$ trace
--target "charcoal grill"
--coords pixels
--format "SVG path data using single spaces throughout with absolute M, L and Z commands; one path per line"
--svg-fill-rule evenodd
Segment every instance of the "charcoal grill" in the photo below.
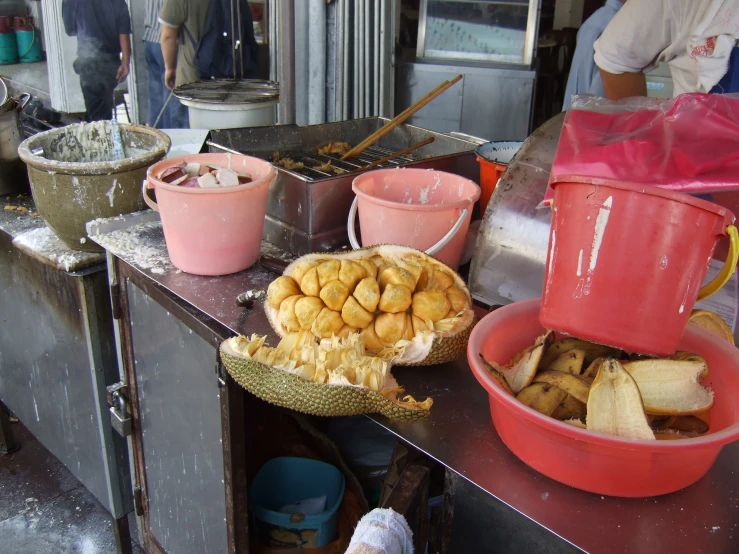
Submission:
M 282 249 L 301 255 L 313 252 L 333 250 L 349 244 L 346 228 L 347 218 L 354 194 L 350 185 L 355 177 L 365 171 L 364 166 L 433 136 L 435 141 L 406 155 L 372 167 L 372 169 L 391 167 L 431 168 L 457 174 L 479 182 L 479 170 L 474 154 L 477 143 L 409 125 L 400 125 L 358 156 L 346 161 L 340 161 L 340 155 L 318 154 L 317 149 L 331 142 L 348 142 L 353 147 L 379 128 L 388 120 L 384 118 L 366 118 L 357 120 L 301 127 L 292 125 L 218 130 L 211 132 L 213 142 L 243 153 L 272 161 L 276 151 L 282 159 L 289 158 L 304 165 L 301 169 L 287 169 L 278 165 L 278 177 L 270 192 L 265 223 L 264 238 Z M 347 173 L 338 174 L 315 168 L 328 162 Z

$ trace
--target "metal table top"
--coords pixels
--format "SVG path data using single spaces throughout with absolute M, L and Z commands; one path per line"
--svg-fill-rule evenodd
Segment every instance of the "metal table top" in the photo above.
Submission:
M 724 448 L 710 472 L 695 485 L 674 494 L 648 499 L 620 499 L 583 492 L 558 483 L 532 470 L 513 455 L 500 440 L 491 423 L 487 395 L 475 380 L 464 357 L 454 363 L 433 367 L 395 368 L 393 373 L 408 392 L 417 398 L 434 397 L 434 403 L 429 420 L 413 423 L 398 423 L 378 416 L 371 419 L 473 483 L 494 497 L 566 541 L 587 552 L 600 553 L 642 552 L 652 554 L 681 552 L 718 553 L 739 552 L 739 442 Z M 103 234 L 95 239 L 112 253 L 195 308 L 237 333 L 266 333 L 274 345 L 278 339 L 270 328 L 260 302 L 249 311 L 236 307 L 236 295 L 250 289 L 265 289 L 275 276 L 257 265 L 244 272 L 224 277 L 201 277 L 179 272 L 168 264 L 154 271 L 137 263 L 136 251 L 157 252 L 166 260 L 166 247 L 159 222 L 151 222 L 115 232 L 116 241 Z M 119 247 L 125 236 L 131 240 L 124 249 Z

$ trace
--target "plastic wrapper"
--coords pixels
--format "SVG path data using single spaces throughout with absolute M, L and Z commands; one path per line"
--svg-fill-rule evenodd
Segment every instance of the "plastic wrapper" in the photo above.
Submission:
M 616 102 L 590 96 L 577 96 L 565 117 L 561 136 L 553 163 L 544 204 L 553 198 L 551 183 L 571 180 L 574 176 L 578 181 L 591 178 L 632 182 L 652 185 L 692 194 L 739 190 L 739 94 L 726 95 L 691 93 L 681 95 L 674 99 L 632 98 Z

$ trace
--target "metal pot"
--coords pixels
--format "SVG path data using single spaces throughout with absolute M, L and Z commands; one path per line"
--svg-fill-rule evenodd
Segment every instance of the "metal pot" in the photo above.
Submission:
M 29 94 L 24 94 L 16 98 L 9 98 L 7 86 L 0 77 L 0 196 L 16 192 L 27 191 L 29 185 L 25 165 L 19 157 L 18 148 L 23 139 L 20 127 L 19 114 L 31 98 Z

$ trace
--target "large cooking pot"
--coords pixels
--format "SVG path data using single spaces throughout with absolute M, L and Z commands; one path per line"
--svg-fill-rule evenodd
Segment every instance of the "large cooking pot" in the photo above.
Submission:
M 27 191 L 29 185 L 25 165 L 19 157 L 18 148 L 23 139 L 20 127 L 19 114 L 30 99 L 30 95 L 24 94 L 17 98 L 10 97 L 6 83 L 0 77 L 0 196 L 16 192 Z

